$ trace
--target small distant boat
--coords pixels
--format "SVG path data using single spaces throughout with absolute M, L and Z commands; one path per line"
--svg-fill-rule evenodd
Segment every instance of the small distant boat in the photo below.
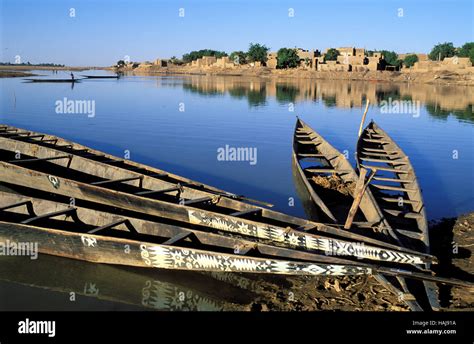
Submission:
M 52 83 L 71 83 L 80 82 L 80 79 L 75 79 L 70 78 L 66 79 L 24 79 L 31 82 L 35 82 Z
M 121 77 L 118 75 L 113 76 L 95 75 L 80 75 L 84 77 L 84 78 L 91 79 L 118 79 Z

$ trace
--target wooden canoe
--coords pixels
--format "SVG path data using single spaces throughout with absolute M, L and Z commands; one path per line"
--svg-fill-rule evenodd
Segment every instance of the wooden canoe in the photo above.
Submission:
M 428 225 L 422 194 L 412 165 L 408 157 L 404 152 L 387 133 L 372 121 L 363 131 L 358 141 L 357 148 L 357 166 L 378 171 L 370 184 L 370 188 L 386 218 L 404 246 L 426 253 L 430 252 Z M 425 282 L 425 287 L 429 302 L 433 309 L 439 309 L 436 284 L 429 282 Z M 430 270 L 430 264 L 426 263 L 425 268 Z
M 345 222 L 349 209 L 354 199 L 354 188 L 359 177 L 345 156 L 313 129 L 300 119 L 297 119 L 294 135 L 293 146 L 293 159 L 296 169 L 315 204 L 325 216 L 327 220 L 340 224 Z M 359 205 L 358 222 L 364 223 L 368 226 L 387 232 L 392 230 L 383 217 L 375 199 L 370 191 L 365 192 Z M 346 195 L 335 190 L 325 189 L 316 183 L 317 178 L 325 178 L 332 176 L 348 191 Z
M 5 254 L 10 243 L 23 244 L 35 244 L 37 252 L 28 252 L 33 256 L 40 253 L 99 263 L 192 271 L 219 272 L 241 272 L 288 275 L 313 275 L 332 276 L 383 273 L 393 276 L 407 276 L 415 279 L 432 280 L 432 276 L 414 271 L 368 264 L 335 257 L 323 257 L 259 244 L 253 246 L 254 250 L 248 249 L 246 243 L 234 238 L 227 238 L 232 245 L 225 245 L 225 239 L 214 239 L 215 236 L 159 223 L 142 220 L 48 200 L 32 198 L 2 190 L 0 194 L 0 238 L 3 244 L 2 249 Z M 468 283 L 435 277 L 438 282 L 461 286 L 473 287 Z M 286 260 L 273 259 L 277 256 Z M 234 250 L 241 245 L 242 249 Z
M 87 148 L 81 149 L 58 138 L 43 134 L 36 134 L 5 126 L 0 128 L 0 159 L 11 163 L 3 163 L 5 182 L 21 185 L 28 181 L 30 188 L 61 194 L 98 203 L 156 216 L 222 230 L 223 220 L 227 230 L 237 230 L 230 224 L 240 223 L 251 226 L 255 231 L 246 231 L 255 237 L 283 242 L 288 242 L 285 238 L 293 232 L 296 236 L 296 248 L 308 248 L 304 239 L 307 233 L 322 233 L 396 250 L 398 246 L 342 230 L 338 228 L 294 217 L 241 201 L 231 194 L 206 186 L 200 187 L 196 182 L 139 164 L 100 154 Z M 43 179 L 50 174 L 65 181 L 62 188 L 55 188 L 50 181 Z M 402 252 L 419 255 L 416 251 L 412 251 L 402 248 Z M 28 169 L 14 168 L 11 164 L 28 167 Z M 47 175 L 30 171 L 47 172 Z M 433 257 L 424 257 L 432 262 Z M 212 211 L 212 215 L 205 212 Z
M 234 236 L 228 236 L 161 222 L 146 220 L 138 218 L 85 207 L 78 204 L 71 206 L 69 198 L 63 197 L 38 198 L 33 196 L 35 192 L 30 189 L 22 188 L 22 195 L 11 190 L 3 190 L 0 186 L 0 220 L 39 225 L 56 221 L 53 227 L 58 229 L 67 228 L 75 228 L 79 225 L 83 228 L 88 228 L 89 232 L 105 234 L 127 233 L 135 238 L 143 237 L 161 243 L 172 245 L 185 244 L 190 247 L 249 256 L 256 255 L 264 257 L 282 258 L 306 261 L 354 265 L 354 261 L 326 255 L 315 254 L 266 244 L 262 242 L 257 242 Z
M 293 148 L 293 161 L 300 176 L 316 206 L 331 220 L 341 224 L 344 223 L 355 197 L 354 192 L 355 186 L 359 177 L 345 156 L 332 146 L 319 134 L 300 119 L 298 119 L 295 128 Z M 385 219 L 371 191 L 367 189 L 363 196 L 359 206 L 357 223 L 365 223 L 370 227 L 381 229 L 382 236 L 378 235 L 389 242 L 399 242 L 390 225 Z M 376 275 L 377 280 L 389 290 L 398 295 L 402 295 L 405 302 L 412 310 L 423 310 L 418 302 L 414 299 L 403 278 L 397 279 L 380 275 Z M 317 183 L 318 178 L 325 178 L 330 176 L 344 187 L 344 194 L 334 190 L 326 190 Z
M 80 229 L 67 231 L 10 222 L 0 221 L 0 240 L 11 245 L 15 243 L 29 244 L 37 243 L 37 249 L 39 253 L 98 263 L 139 267 L 192 271 L 229 272 L 254 273 L 280 275 L 328 276 L 357 275 L 371 274 L 372 270 L 366 267 L 302 262 L 238 256 L 239 255 L 221 253 L 135 240 L 121 237 L 90 234 L 85 226 Z M 24 252 L 29 253 L 25 248 Z
M 365 241 L 350 241 L 323 236 L 289 228 L 285 228 L 215 212 L 205 209 L 191 207 L 138 196 L 74 181 L 37 171 L 24 168 L 0 161 L 0 183 L 16 190 L 63 196 L 76 202 L 80 201 L 86 203 L 88 207 L 106 209 L 111 212 L 126 212 L 143 219 L 152 219 L 153 221 L 173 223 L 182 226 L 198 228 L 209 231 L 218 231 L 245 237 L 252 240 L 262 240 L 268 243 L 294 249 L 337 256 L 343 256 L 394 263 L 400 263 L 414 265 L 427 261 L 435 262 L 432 256 L 420 254 L 415 251 L 398 250 L 398 246 L 380 242 L 390 248 L 376 246 L 365 244 L 369 241 L 378 244 L 378 240 L 362 237 Z
M 117 75 L 115 76 L 109 76 L 93 75 L 81 75 L 85 78 L 90 79 L 118 79 L 121 77 Z
M 71 79 L 24 79 L 30 82 L 41 83 L 73 83 L 80 82 L 80 79 L 75 79 L 69 78 Z

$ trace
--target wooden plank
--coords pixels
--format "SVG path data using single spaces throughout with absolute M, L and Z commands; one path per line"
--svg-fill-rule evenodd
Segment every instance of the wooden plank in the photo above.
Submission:
M 373 143 L 382 144 L 380 145 L 389 144 L 390 142 L 390 141 L 375 139 L 371 139 L 363 138 L 362 140 L 366 142 Z
M 394 203 L 398 203 L 402 202 L 404 204 L 417 204 L 420 202 L 415 200 L 404 199 L 400 200 L 400 197 L 381 197 L 380 199 L 386 202 Z
M 173 245 L 179 242 L 179 241 L 183 241 L 186 239 L 191 237 L 193 233 L 189 232 L 185 232 L 183 231 L 182 233 L 178 234 L 175 236 L 162 243 L 162 245 Z
M 123 224 L 128 220 L 124 219 L 121 219 L 114 222 L 108 224 L 102 225 L 104 226 L 97 227 L 87 232 L 90 234 L 95 234 L 102 231 L 109 229 L 111 229 L 121 224 Z
M 41 158 L 21 159 L 16 159 L 8 161 L 10 163 L 23 163 L 36 162 L 49 161 L 65 159 L 72 159 L 72 156 L 70 155 L 60 155 L 62 156 L 49 157 Z
M 377 184 L 372 184 L 372 186 L 378 189 L 385 190 L 393 191 L 408 192 L 416 192 L 419 190 L 401 187 L 397 187 L 385 185 Z
M 381 166 L 375 166 L 363 164 L 360 165 L 363 167 L 369 169 L 374 169 L 385 171 L 398 173 L 405 174 L 407 174 L 411 172 L 407 170 L 398 169 L 389 167 Z
M 22 206 L 29 204 L 32 201 L 28 200 L 24 200 L 24 201 L 15 202 L 15 203 L 0 207 L 0 211 L 4 211 L 10 209 Z
M 395 178 L 389 178 L 377 176 L 373 176 L 375 177 L 372 179 L 379 181 L 393 182 L 400 183 L 409 183 L 413 182 L 413 179 L 409 179 Z
M 362 151 L 361 153 L 366 156 L 384 157 L 395 157 L 395 154 L 380 153 L 370 152 L 366 152 Z
M 393 150 L 379 149 L 375 148 L 363 147 L 363 151 L 373 152 L 377 152 L 382 153 L 384 152 L 388 154 L 398 154 L 399 152 L 400 151 Z
M 165 193 L 178 191 L 178 193 L 179 195 L 182 189 L 180 186 L 175 186 L 177 187 L 173 187 L 160 190 L 148 190 L 136 192 L 135 195 L 144 196 L 144 195 L 161 194 Z
M 391 164 L 396 165 L 407 165 L 409 164 L 405 161 L 398 159 L 389 160 L 387 159 L 381 159 L 367 158 L 361 157 L 360 159 L 361 161 L 376 162 Z
M 133 176 L 135 177 L 130 177 L 117 179 L 92 182 L 91 185 L 97 185 L 95 186 L 102 185 L 113 184 L 117 183 L 121 183 L 130 181 L 139 180 L 139 187 L 141 187 L 143 180 L 143 176 Z
M 76 207 L 68 207 L 68 208 L 40 215 L 32 217 L 28 219 L 21 222 L 23 224 L 28 224 L 35 221 L 47 218 L 55 217 L 61 215 L 67 215 L 76 211 Z
M 237 212 L 232 213 L 229 215 L 236 217 L 244 217 L 250 215 L 256 215 L 261 216 L 262 212 L 262 209 L 249 209 L 249 210 Z
M 382 208 L 383 210 L 384 211 L 391 215 L 396 217 L 400 217 L 412 219 L 419 219 L 424 217 L 420 214 L 419 213 L 407 212 L 402 211 L 393 209 L 388 209 Z

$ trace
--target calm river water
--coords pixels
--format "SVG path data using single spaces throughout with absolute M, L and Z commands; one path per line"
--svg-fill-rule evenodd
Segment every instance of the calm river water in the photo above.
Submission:
M 131 159 L 200 181 L 233 192 L 273 203 L 276 209 L 297 216 L 305 216 L 294 186 L 291 165 L 292 137 L 296 116 L 301 117 L 340 151 L 347 150 L 352 162 L 361 115 L 367 98 L 372 103 L 366 120 L 373 119 L 394 138 L 411 159 L 423 191 L 428 216 L 430 220 L 455 216 L 474 210 L 474 88 L 425 85 L 411 85 L 368 82 L 298 80 L 266 80 L 235 77 L 185 76 L 126 76 L 118 80 L 87 80 L 74 85 L 58 83 L 27 83 L 21 78 L 0 78 L 0 123 L 52 134 L 122 157 L 128 150 Z M 256 153 L 254 161 L 219 161 L 218 150 L 227 146 L 253 149 Z M 57 113 L 57 101 L 86 100 L 92 106 L 87 113 Z M 397 100 L 410 101 L 412 108 L 396 109 Z M 68 73 L 60 72 L 50 77 L 68 77 Z M 107 73 L 103 71 L 95 71 L 80 74 Z M 38 74 L 47 75 L 51 73 L 38 70 Z M 148 278 L 139 289 L 147 287 Z

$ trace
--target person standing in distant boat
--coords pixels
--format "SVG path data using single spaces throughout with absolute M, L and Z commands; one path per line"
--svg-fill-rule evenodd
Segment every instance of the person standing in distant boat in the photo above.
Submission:
M 73 81 L 75 80 L 74 75 L 71 71 L 71 74 L 70 74 Z

